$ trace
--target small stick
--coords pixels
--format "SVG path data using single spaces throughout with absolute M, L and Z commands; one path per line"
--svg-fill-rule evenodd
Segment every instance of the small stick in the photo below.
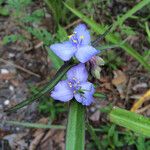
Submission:
M 4 62 L 3 63 L 11 65 L 18 69 L 20 69 L 20 70 L 25 72 L 31 75 L 33 75 L 39 78 L 40 78 L 40 75 L 37 74 L 33 72 L 22 67 L 18 65 L 14 64 L 13 64 L 9 61 L 5 60 L 1 58 L 0 57 L 0 62 Z
M 73 26 L 81 22 L 83 20 L 79 19 L 77 20 L 76 20 L 70 24 L 65 27 L 65 29 L 68 29 Z
M 146 101 L 149 99 L 150 99 L 150 90 L 149 90 L 136 102 L 134 102 L 136 103 L 132 106 L 131 111 L 134 112 Z
M 136 113 L 142 113 L 148 109 L 150 108 L 150 104 L 140 109 L 136 110 Z

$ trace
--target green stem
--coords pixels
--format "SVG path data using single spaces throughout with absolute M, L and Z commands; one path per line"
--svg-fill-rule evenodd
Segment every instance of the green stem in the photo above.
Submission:
M 85 142 L 84 144 L 85 138 L 85 107 L 76 101 L 74 100 L 71 101 L 71 102 L 69 114 L 68 121 L 67 129 L 66 142 L 66 150 L 84 150 L 84 148 Z
M 58 71 L 55 76 L 51 79 L 49 83 L 45 86 L 37 93 L 35 94 L 31 97 L 25 100 L 11 108 L 7 110 L 4 110 L 9 113 L 10 113 L 15 111 L 27 105 L 28 105 L 37 100 L 46 93 L 51 91 L 54 87 L 62 78 L 68 70 L 72 67 L 78 63 L 76 62 L 73 61 L 73 60 L 69 60 L 71 61 L 66 62 Z

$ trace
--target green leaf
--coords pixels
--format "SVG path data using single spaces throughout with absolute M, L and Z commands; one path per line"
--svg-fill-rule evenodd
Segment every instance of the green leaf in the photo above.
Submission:
M 21 126 L 29 128 L 36 128 L 49 129 L 53 128 L 54 129 L 65 129 L 65 127 L 61 125 L 49 125 L 38 123 L 33 123 L 25 122 L 11 121 L 4 121 L 1 123 L 6 124 L 18 126 Z
M 148 22 L 145 22 L 145 26 L 148 37 L 149 43 L 150 41 L 150 28 L 149 30 Z
M 54 68 L 57 69 L 58 69 L 62 66 L 63 62 L 54 52 L 47 47 L 46 48 L 46 49 L 48 53 L 48 55 L 53 64 Z
M 98 150 L 103 150 L 102 144 L 101 143 L 95 132 L 93 127 L 89 124 L 87 123 L 86 127 L 90 135 L 94 142 L 97 147 Z
M 51 33 L 46 30 L 47 29 L 41 28 L 37 28 L 29 27 L 25 27 L 26 30 L 38 39 L 42 41 L 43 41 L 44 44 L 48 46 L 49 46 L 53 39 L 52 40 L 52 36 Z
M 111 111 L 109 115 L 110 121 L 116 124 L 124 127 L 134 131 L 148 137 L 150 137 L 150 119 L 142 116 L 142 115 L 137 114 L 133 112 L 132 112 L 122 109 L 115 107 L 114 107 L 112 111 Z
M 25 100 L 13 107 L 9 109 L 5 110 L 5 111 L 9 113 L 12 112 L 13 112 L 25 106 L 30 104 L 36 100 L 40 99 L 40 97 L 44 95 L 46 93 L 51 91 L 54 87 L 61 79 L 70 68 L 77 64 L 78 63 L 73 62 L 75 61 L 69 60 L 71 61 L 66 62 L 58 71 L 54 77 L 50 80 L 48 84 L 44 87 L 37 93 L 33 95 L 29 98 Z
M 135 13 L 139 10 L 143 8 L 144 6 L 148 5 L 149 2 L 150 4 L 150 0 L 143 0 L 137 4 L 131 9 L 124 14 L 121 18 L 117 18 L 119 19 L 113 24 L 113 30 L 118 26 L 116 25 L 120 25 L 121 26 L 125 20 L 127 20 L 129 18 Z
M 4 45 L 9 43 L 13 43 L 17 41 L 22 41 L 26 39 L 21 35 L 19 34 L 11 34 L 13 35 L 8 35 L 4 36 L 3 40 L 2 41 L 2 42 Z
M 60 42 L 64 42 L 64 41 L 68 40 L 68 36 L 66 31 L 62 26 L 58 25 L 58 29 L 57 32 L 56 37 Z
M 85 113 L 84 115 L 85 111 L 85 107 L 76 101 L 74 100 L 71 101 L 71 102 L 69 114 L 68 121 L 67 129 L 66 142 L 66 150 L 84 150 L 85 142 L 84 144 L 85 140 Z
M 106 98 L 106 95 L 105 95 L 101 93 L 94 93 L 94 97 L 96 97 L 104 99 Z
M 25 23 L 32 22 L 40 22 L 44 16 L 44 10 L 42 9 L 37 9 L 39 10 L 34 10 L 36 11 L 32 12 L 32 14 L 29 14 L 22 18 L 21 17 L 21 21 Z
M 94 31 L 98 34 L 103 34 L 103 33 L 106 29 L 107 28 L 103 26 L 99 24 L 98 24 L 93 20 L 90 19 L 83 14 L 81 12 L 74 8 L 72 8 L 68 5 L 65 2 L 64 5 L 77 16 L 80 18 L 90 26 L 93 30 Z M 149 71 L 150 71 L 150 66 L 139 53 L 135 50 L 128 44 L 124 43 L 125 44 L 122 44 L 119 46 L 134 58 L 138 61 Z M 114 44 L 122 43 L 124 41 L 122 41 L 120 36 L 116 36 L 116 35 L 111 33 L 110 35 L 110 33 L 106 35 L 106 40 L 113 43 Z
M 58 0 L 44 0 L 44 1 L 53 15 L 54 18 L 56 23 L 59 24 L 61 17 L 62 13 L 60 13 L 60 10 L 62 12 L 63 8 L 61 8 L 62 5 L 60 1 Z
M 9 16 L 9 11 L 7 7 L 1 7 L 0 5 L 0 15 L 5 16 Z

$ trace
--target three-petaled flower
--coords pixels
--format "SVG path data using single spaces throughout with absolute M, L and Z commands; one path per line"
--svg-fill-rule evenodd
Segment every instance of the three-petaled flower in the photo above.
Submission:
M 70 100 L 74 97 L 79 103 L 82 103 L 82 105 L 86 105 L 86 106 L 90 105 L 93 101 L 94 100 L 93 95 L 95 91 L 93 84 L 89 82 L 87 82 L 88 74 L 84 64 L 81 63 L 76 66 L 72 67 L 67 73 L 67 79 L 65 80 L 60 81 L 55 87 L 50 96 L 56 100 L 63 101 L 61 102 L 66 102 Z
M 50 48 L 56 55 L 62 59 L 62 60 L 67 61 L 71 59 L 71 57 L 75 56 L 81 63 L 84 63 L 91 59 L 94 55 L 98 54 L 98 50 L 97 50 L 89 44 L 91 44 L 90 32 L 89 34 L 89 32 L 84 24 L 79 24 L 74 30 L 73 34 L 69 36 L 69 41 L 68 41 L 61 43 L 54 44 L 50 46 Z

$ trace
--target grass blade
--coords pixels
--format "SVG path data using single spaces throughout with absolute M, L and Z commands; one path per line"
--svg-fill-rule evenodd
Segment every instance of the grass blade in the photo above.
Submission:
M 114 23 L 112 29 L 113 27 L 112 31 L 113 29 L 114 31 L 117 26 L 118 25 L 122 25 L 124 21 L 131 17 L 131 16 L 139 10 L 141 9 L 149 3 L 150 3 L 150 0 L 143 0 L 137 4 L 131 9 L 125 13 L 125 14 Z
M 33 123 L 25 122 L 11 121 L 3 121 L 3 124 L 7 124 L 17 126 L 21 126 L 29 128 L 36 128 L 49 129 L 53 129 L 51 128 L 56 129 L 65 129 L 65 126 L 59 125 L 49 125 L 38 123 Z
M 84 141 L 85 137 L 85 107 L 76 101 L 74 100 L 71 101 L 71 102 L 69 114 L 68 121 L 67 129 L 66 142 L 66 150 L 84 150 L 84 145 L 85 145 Z
M 94 32 L 95 31 L 98 34 L 103 34 L 104 31 L 106 31 L 106 27 L 103 26 L 98 24 L 93 20 L 90 19 L 81 13 L 81 12 L 74 8 L 72 8 L 68 5 L 64 3 L 65 6 L 72 12 L 77 16 L 80 18 L 92 28 Z M 139 53 L 135 50 L 129 45 L 125 43 L 123 44 L 121 44 L 120 47 L 124 50 L 130 55 L 138 61 L 149 71 L 150 71 L 150 66 Z M 122 43 L 124 41 L 122 41 L 120 36 L 117 36 L 111 33 L 110 33 L 106 35 L 106 40 L 113 43 L 114 44 Z
M 109 115 L 110 121 L 116 124 L 124 127 L 129 129 L 133 131 L 141 134 L 145 136 L 150 137 L 150 119 L 148 118 L 143 117 L 143 116 L 126 110 L 115 107 L 114 107 L 112 111 L 111 111 Z
M 93 127 L 89 124 L 87 124 L 86 127 L 88 131 L 91 136 L 91 137 L 95 143 L 95 145 L 96 145 L 98 150 L 103 150 L 103 148 L 101 144 L 99 139 L 96 134 Z

